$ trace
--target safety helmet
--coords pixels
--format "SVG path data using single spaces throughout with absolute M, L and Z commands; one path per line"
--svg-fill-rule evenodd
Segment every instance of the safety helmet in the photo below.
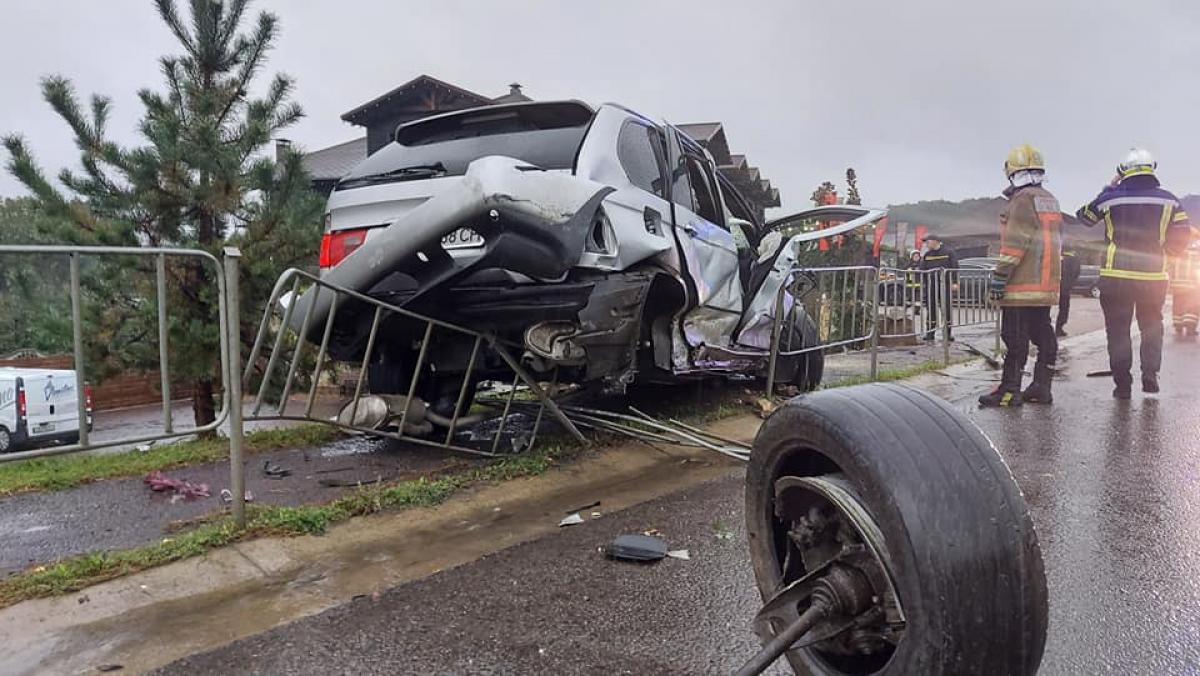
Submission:
M 1029 144 L 1021 144 L 1010 150 L 1004 164 L 1005 177 L 1012 177 L 1014 173 L 1024 170 L 1032 170 L 1045 171 L 1044 159 L 1040 151 Z
M 1150 152 L 1144 149 L 1135 147 L 1130 149 L 1122 162 L 1118 165 L 1117 170 L 1118 174 L 1123 178 L 1138 175 L 1153 175 L 1156 169 L 1157 164 Z

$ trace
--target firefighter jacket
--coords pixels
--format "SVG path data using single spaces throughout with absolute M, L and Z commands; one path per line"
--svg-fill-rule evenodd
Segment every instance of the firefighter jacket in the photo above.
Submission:
M 1170 286 L 1173 291 L 1185 291 L 1197 289 L 1200 284 L 1200 252 L 1194 248 L 1190 248 L 1181 254 L 1171 258 L 1170 273 Z
M 1080 209 L 1076 215 L 1088 226 L 1104 223 L 1106 246 L 1100 272 L 1101 277 L 1140 280 L 1160 281 L 1168 279 L 1169 257 L 1182 253 L 1191 238 L 1188 217 L 1176 196 L 1161 187 L 1156 177 L 1149 175 L 1136 175 L 1125 178 L 1116 185 L 1106 188 L 1090 203 Z
M 1010 195 L 1007 209 L 1001 219 L 1001 244 L 999 261 L 994 274 L 997 279 L 1007 281 L 1000 305 L 1007 307 L 1050 306 L 1057 304 L 1060 290 L 1061 272 L 1061 228 L 1062 216 L 1057 201 L 1051 193 L 1036 184 L 1019 188 Z

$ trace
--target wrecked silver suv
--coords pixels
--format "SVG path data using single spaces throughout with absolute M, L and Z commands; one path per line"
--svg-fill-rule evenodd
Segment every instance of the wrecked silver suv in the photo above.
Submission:
M 634 381 L 672 382 L 710 375 L 762 375 L 766 369 L 777 298 L 800 248 L 819 235 L 802 233 L 785 241 L 775 225 L 813 217 L 844 222 L 839 233 L 877 221 L 885 212 L 852 206 L 822 207 L 763 225 L 729 182 L 717 172 L 710 154 L 676 128 L 610 103 L 594 108 L 575 100 L 493 106 L 435 116 L 399 126 L 391 143 L 341 179 L 330 196 L 321 253 L 322 280 L 428 317 L 467 327 L 520 347 L 523 363 L 533 374 L 618 391 Z M 418 361 L 421 326 L 394 314 L 379 326 L 370 355 L 367 386 L 375 394 L 404 393 L 415 374 L 421 384 L 418 394 L 435 409 L 452 410 L 464 373 L 483 381 L 512 371 L 504 361 L 474 365 L 471 340 L 438 339 Z M 372 325 L 371 312 L 339 306 L 328 346 L 333 359 L 361 360 Z M 778 359 L 776 380 L 808 390 L 821 382 L 822 355 L 817 351 Z M 297 307 L 314 304 L 308 339 L 316 341 L 331 300 L 309 290 Z M 804 346 L 817 343 L 817 328 L 806 316 L 788 328 Z

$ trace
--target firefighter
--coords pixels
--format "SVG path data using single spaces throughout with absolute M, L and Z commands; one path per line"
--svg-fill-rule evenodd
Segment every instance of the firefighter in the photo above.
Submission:
M 1136 316 L 1141 335 L 1140 360 L 1143 392 L 1159 392 L 1158 374 L 1161 365 L 1163 330 L 1162 310 L 1168 286 L 1168 258 L 1183 253 L 1191 237 L 1188 217 L 1175 195 L 1161 187 L 1155 175 L 1156 162 L 1148 151 L 1134 147 L 1118 166 L 1116 177 L 1093 201 L 1079 209 L 1078 216 L 1088 226 L 1104 223 L 1106 243 L 1099 281 L 1101 307 L 1104 315 L 1109 359 L 1115 385 L 1113 397 L 1124 400 L 1131 397 L 1133 355 L 1130 328 L 1132 319 Z
M 1197 232 L 1193 227 L 1192 232 L 1193 242 L 1184 253 L 1173 258 L 1170 276 L 1170 289 L 1172 297 L 1172 324 L 1177 336 L 1195 340 L 1197 334 L 1197 325 L 1200 318 L 1200 243 L 1195 240 Z
M 1045 172 L 1043 157 L 1037 149 L 1025 143 L 1010 151 L 1003 167 L 1010 186 L 1003 192 L 1009 203 L 1001 219 L 1001 246 L 998 264 L 993 274 L 991 294 L 1001 307 L 1002 317 L 1001 336 L 1007 349 L 1003 365 L 1001 383 L 995 390 L 978 398 L 981 406 L 1021 406 L 1024 402 L 1051 404 L 1051 367 L 1057 356 L 1057 342 L 1049 311 L 1058 301 L 1061 266 L 1061 214 L 1057 200 L 1041 186 Z M 1021 391 L 1023 372 L 1031 342 L 1038 347 L 1033 381 L 1025 392 Z
M 950 331 L 952 309 L 950 299 L 951 286 L 956 286 L 951 278 L 952 272 L 945 273 L 929 273 L 924 276 L 925 299 L 927 315 L 926 319 L 927 329 L 924 339 L 929 341 L 934 339 L 938 320 L 938 310 L 940 304 L 946 325 L 946 335 L 949 340 L 953 340 Z M 925 239 L 929 246 L 921 261 L 920 269 L 924 271 L 935 270 L 955 270 L 959 267 L 956 253 L 948 247 L 944 246 L 939 235 L 928 235 Z
M 1064 337 L 1068 335 L 1064 328 L 1069 319 L 1071 300 L 1071 292 L 1081 273 L 1081 265 L 1076 251 L 1073 246 L 1064 245 L 1061 260 L 1061 278 L 1058 311 L 1055 322 L 1055 332 L 1057 337 Z

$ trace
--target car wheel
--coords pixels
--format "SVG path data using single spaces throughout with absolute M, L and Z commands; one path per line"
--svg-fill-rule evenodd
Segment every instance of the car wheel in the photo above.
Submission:
M 11 436 L 7 428 L 0 426 L 0 453 L 9 452 L 12 448 L 12 441 Z
M 783 357 L 777 374 L 782 374 L 777 382 L 784 385 L 791 385 L 806 393 L 815 390 L 822 382 L 824 366 L 824 354 L 822 350 L 814 350 L 790 357 Z M 793 324 L 791 328 L 790 340 L 785 340 L 780 347 L 782 352 L 815 346 L 820 343 L 816 325 L 810 317 L 803 317 L 799 324 Z M 790 360 L 790 364 L 783 361 L 785 359 Z
M 870 384 L 800 396 L 776 411 L 759 430 L 747 469 L 746 508 L 748 543 L 757 584 L 766 605 L 759 615 L 759 638 L 769 639 L 822 599 L 806 590 L 844 576 L 860 585 L 856 611 L 828 616 L 784 653 L 796 673 L 813 675 L 862 674 L 1034 674 L 1041 662 L 1047 627 L 1047 586 L 1037 537 L 1023 497 L 1009 469 L 986 437 L 948 404 L 920 390 L 889 384 Z

